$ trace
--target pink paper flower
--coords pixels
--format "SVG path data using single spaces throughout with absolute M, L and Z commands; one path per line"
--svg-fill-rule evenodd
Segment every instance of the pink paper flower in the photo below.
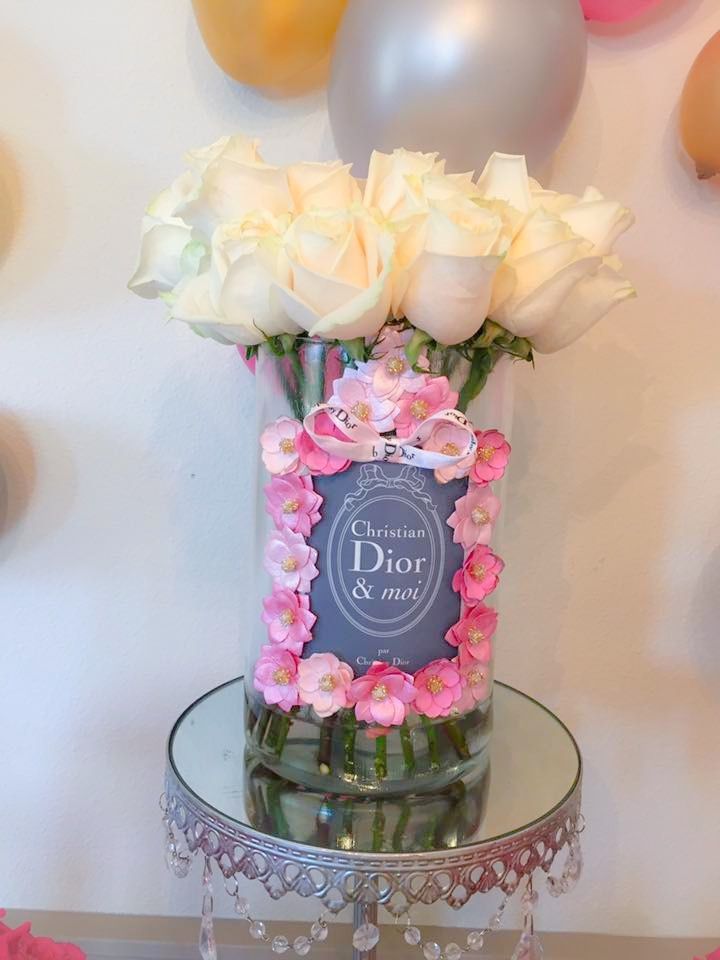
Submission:
M 403 348 L 396 348 L 387 352 L 379 359 L 374 359 L 357 365 L 357 373 L 360 378 L 370 384 L 374 395 L 379 398 L 397 402 L 404 393 L 415 393 L 424 386 L 425 377 L 413 370 L 406 356 Z
M 337 474 L 349 468 L 351 461 L 328 453 L 318 446 L 304 429 L 297 439 L 297 446 L 301 461 L 313 475 L 321 475 L 328 476 Z M 338 429 L 327 414 L 321 413 L 315 418 L 315 430 L 320 435 L 331 436 L 347 442 L 347 437 Z
M 301 654 L 304 646 L 311 638 L 311 632 L 317 618 L 310 610 L 310 600 L 306 594 L 297 594 L 291 590 L 275 586 L 271 596 L 264 598 L 262 619 L 268 626 L 269 639 L 273 645 L 287 650 L 297 655 Z
M 372 351 L 372 359 L 382 359 L 391 353 L 404 352 L 406 346 L 412 337 L 413 333 L 412 327 L 404 330 L 394 325 L 389 324 L 382 328 Z
M 440 452 L 448 456 L 458 456 L 467 447 L 468 434 L 458 426 L 448 423 L 438 423 L 433 429 L 430 435 L 422 445 L 424 449 Z M 446 483 L 453 479 L 460 478 L 466 476 L 474 461 L 469 457 L 456 464 L 435 470 L 435 477 L 439 483 Z
M 301 425 L 298 421 L 285 417 L 280 417 L 266 428 L 261 435 L 262 457 L 264 463 L 269 472 L 276 475 L 284 475 L 294 472 L 299 467 L 299 457 L 297 443 L 298 437 L 302 429 Z
M 412 676 L 382 661 L 375 661 L 364 676 L 356 678 L 350 686 L 348 701 L 350 705 L 355 707 L 356 718 L 360 721 L 379 724 L 384 727 L 401 725 L 406 717 L 409 707 L 416 695 Z
M 317 653 L 298 662 L 298 687 L 300 699 L 303 703 L 311 705 L 318 716 L 324 718 L 328 717 L 347 706 L 348 692 L 354 675 L 352 668 L 331 653 Z
M 494 591 L 498 584 L 500 574 L 504 567 L 504 562 L 491 551 L 487 546 L 479 545 L 472 550 L 466 558 L 463 567 L 457 571 L 453 578 L 452 585 L 453 589 L 460 594 L 463 602 L 469 606 L 474 606 Z
M 433 414 L 444 409 L 455 409 L 458 399 L 458 393 L 451 389 L 447 377 L 440 376 L 436 377 L 423 377 L 425 383 L 416 393 L 404 393 L 399 401 L 399 413 L 394 424 L 398 437 L 410 437 L 424 421 Z
M 431 718 L 448 716 L 451 712 L 454 705 L 460 700 L 462 693 L 461 677 L 457 664 L 447 659 L 438 659 L 425 666 L 415 674 L 414 682 L 417 693 L 413 706 L 415 711 Z
M 455 510 L 447 520 L 448 525 L 454 529 L 453 542 L 461 544 L 465 550 L 470 550 L 477 544 L 488 544 L 491 538 L 493 525 L 500 511 L 500 500 L 492 494 L 488 486 L 479 486 L 472 484 L 469 489 L 467 495 L 455 501 Z
M 482 604 L 478 605 L 466 611 L 464 615 L 459 622 L 449 629 L 445 636 L 445 641 L 461 650 L 466 650 L 471 657 L 479 662 L 488 663 L 492 660 L 492 640 L 497 628 L 498 616 L 495 610 Z
M 262 647 L 261 655 L 255 666 L 254 677 L 254 688 L 263 694 L 265 701 L 268 705 L 278 705 L 282 710 L 288 711 L 299 703 L 297 683 L 297 658 L 289 651 L 266 645 Z
M 303 593 L 309 593 L 311 581 L 319 574 L 315 563 L 318 551 L 306 544 L 302 535 L 287 529 L 273 531 L 265 549 L 265 567 L 273 579 L 275 586 Z
M 378 434 L 393 430 L 395 416 L 398 410 L 397 404 L 391 399 L 377 395 L 374 390 L 372 381 L 369 382 L 362 378 L 357 370 L 348 367 L 341 378 L 334 381 L 333 387 L 334 392 L 329 402 L 343 407 L 348 410 L 359 420 L 370 425 Z
M 85 960 L 85 953 L 74 944 L 58 942 L 46 937 L 37 937 L 32 934 L 30 922 L 26 922 L 14 929 L 8 926 L 0 921 L 0 959 L 5 960 Z M 5 917 L 5 911 L 0 908 L 0 918 Z
M 321 518 L 320 510 L 323 500 L 321 496 L 314 492 L 311 477 L 292 474 L 284 477 L 280 476 L 273 477 L 269 485 L 265 485 L 266 505 L 266 512 L 271 515 L 275 524 L 278 529 L 287 528 L 308 537 L 312 528 Z
M 512 449 L 503 434 L 495 430 L 476 432 L 478 446 L 475 462 L 470 473 L 470 480 L 477 484 L 484 485 L 499 479 L 504 475 Z
M 458 708 L 462 708 L 464 713 L 477 703 L 486 700 L 490 693 L 492 684 L 492 674 L 489 664 L 481 664 L 471 657 L 465 657 L 460 660 L 459 666 L 463 689 L 463 696 L 458 704 Z

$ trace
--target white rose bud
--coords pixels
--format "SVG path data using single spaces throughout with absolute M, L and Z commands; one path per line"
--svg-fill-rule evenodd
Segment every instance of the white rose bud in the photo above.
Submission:
M 301 215 L 295 220 L 286 234 L 285 248 L 290 264 L 291 282 L 280 288 L 281 303 L 291 320 L 310 334 L 328 339 L 350 339 L 373 336 L 383 325 L 388 317 L 391 299 L 391 274 L 394 245 L 391 235 L 377 224 L 361 207 L 353 211 L 343 210 Z
M 360 186 L 350 172 L 350 165 L 344 165 L 340 160 L 327 163 L 314 163 L 308 162 L 292 165 L 287 168 L 287 178 L 295 213 L 302 213 L 320 210 L 350 208 L 361 200 Z

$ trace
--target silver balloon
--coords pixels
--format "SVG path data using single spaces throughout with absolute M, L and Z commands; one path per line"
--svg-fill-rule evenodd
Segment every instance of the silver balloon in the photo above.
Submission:
M 346 161 L 353 161 L 355 175 L 364 176 L 372 149 L 389 152 L 397 147 L 438 153 L 448 159 L 448 171 L 480 170 L 492 151 L 526 154 L 532 170 L 547 160 L 559 144 L 575 112 L 585 74 L 587 50 L 586 27 L 579 0 L 350 0 L 335 41 L 329 88 L 329 114 L 338 153 Z

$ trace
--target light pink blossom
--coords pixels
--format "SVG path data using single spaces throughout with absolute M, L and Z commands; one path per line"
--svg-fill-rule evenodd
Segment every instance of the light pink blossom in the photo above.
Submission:
M 256 690 L 262 693 L 266 703 L 270 705 L 278 705 L 283 711 L 288 711 L 299 703 L 297 683 L 297 659 L 291 652 L 272 646 L 262 646 L 261 655 L 255 666 L 253 683 Z
M 512 449 L 503 434 L 495 430 L 475 432 L 478 442 L 475 462 L 470 473 L 470 480 L 477 484 L 484 485 L 499 479 L 504 475 Z
M 265 567 L 277 587 L 305 593 L 309 592 L 311 581 L 319 574 L 316 565 L 317 551 L 306 543 L 303 536 L 288 529 L 273 531 L 268 541 L 265 552 Z
M 413 335 L 413 329 L 409 328 L 404 330 L 395 325 L 389 324 L 382 328 L 372 351 L 372 359 L 381 359 L 391 353 L 399 352 L 403 352 Z
M 317 618 L 310 610 L 310 600 L 307 594 L 297 594 L 291 590 L 275 586 L 271 596 L 264 598 L 262 619 L 268 626 L 268 635 L 272 644 L 298 655 L 302 653 L 303 647 L 311 638 L 311 632 Z
M 498 584 L 500 574 L 504 567 L 504 562 L 491 551 L 487 546 L 479 545 L 468 554 L 461 569 L 457 571 L 453 578 L 452 585 L 453 589 L 460 594 L 463 602 L 469 606 L 474 606 L 494 591 Z
M 412 435 L 422 423 L 439 410 L 455 408 L 458 400 L 458 393 L 451 389 L 447 377 L 442 376 L 434 377 L 426 376 L 424 385 L 415 393 L 404 393 L 399 401 L 399 412 L 395 422 L 396 433 L 400 437 L 407 437 Z
M 347 706 L 348 691 L 353 678 L 353 670 L 349 665 L 341 661 L 333 653 L 317 653 L 298 662 L 298 687 L 300 699 L 303 703 L 311 705 L 318 716 L 325 718 L 334 714 L 339 710 Z
M 400 348 L 387 352 L 379 359 L 374 359 L 357 365 L 358 376 L 372 386 L 372 391 L 379 398 L 388 399 L 396 403 L 404 393 L 413 393 L 419 390 L 424 384 L 425 380 L 424 376 L 414 371 L 405 354 L 404 349 Z
M 299 465 L 299 454 L 297 444 L 298 437 L 302 429 L 301 425 L 298 421 L 285 417 L 280 417 L 266 428 L 261 435 L 262 459 L 269 472 L 275 475 L 283 475 L 291 473 L 297 470 Z
M 382 661 L 375 661 L 364 676 L 357 677 L 350 686 L 348 701 L 350 705 L 355 707 L 356 718 L 360 721 L 379 724 L 386 727 L 400 725 L 405 720 L 409 707 L 416 695 L 412 676 Z
M 351 461 L 328 453 L 316 444 L 307 432 L 303 430 L 296 441 L 301 461 L 307 468 L 311 474 L 328 476 L 337 474 L 349 468 Z M 325 413 L 321 413 L 315 419 L 315 431 L 322 436 L 331 436 L 340 440 L 347 441 L 347 437 L 337 428 L 329 416 Z
M 460 427 L 450 423 L 441 422 L 437 424 L 422 445 L 424 449 L 442 453 L 448 456 L 459 456 L 466 447 L 468 440 L 468 434 Z M 473 462 L 471 458 L 467 458 L 455 464 L 435 470 L 435 477 L 439 483 L 446 483 L 453 479 L 460 478 L 466 476 Z
M 454 529 L 453 541 L 462 545 L 465 550 L 470 550 L 477 544 L 489 544 L 491 537 L 494 523 L 500 511 L 500 500 L 492 494 L 488 487 L 471 484 L 467 494 L 455 502 L 455 510 L 447 520 L 448 525 Z
M 438 659 L 428 664 L 415 674 L 414 683 L 417 692 L 413 707 L 417 713 L 433 718 L 448 716 L 451 712 L 454 705 L 460 700 L 462 693 L 461 677 L 457 664 L 447 659 Z
M 266 512 L 272 517 L 276 527 L 281 529 L 286 527 L 305 536 L 310 536 L 311 528 L 321 519 L 320 508 L 324 499 L 314 491 L 311 477 L 292 474 L 287 476 L 275 476 L 265 488 L 265 496 Z
M 343 407 L 352 413 L 356 418 L 372 427 L 378 434 L 392 430 L 398 409 L 397 404 L 390 398 L 377 395 L 374 390 L 372 381 L 367 381 L 360 376 L 359 372 L 351 368 L 347 368 L 342 377 L 333 382 L 334 393 L 329 402 Z
M 463 689 L 463 696 L 458 704 L 458 709 L 462 708 L 463 712 L 473 707 L 475 703 L 485 701 L 490 694 L 492 683 L 492 672 L 489 664 L 483 664 L 468 655 L 461 654 L 459 658 L 459 666 Z
M 446 642 L 462 650 L 466 650 L 474 660 L 484 663 L 489 663 L 492 658 L 492 640 L 497 628 L 498 616 L 495 610 L 482 604 L 478 605 L 466 611 L 461 619 L 449 629 L 445 636 Z

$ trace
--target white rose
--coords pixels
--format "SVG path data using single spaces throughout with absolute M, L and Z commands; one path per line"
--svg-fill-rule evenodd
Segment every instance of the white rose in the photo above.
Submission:
M 399 221 L 415 214 L 424 212 L 426 208 L 424 182 L 428 176 L 443 174 L 445 160 L 437 160 L 437 154 L 426 154 L 397 149 L 391 155 L 373 151 L 370 161 L 363 199 L 364 205 L 369 209 L 376 209 L 384 220 Z
M 327 163 L 308 162 L 292 165 L 287 168 L 287 178 L 295 212 L 302 213 L 328 209 L 334 210 L 352 207 L 362 199 L 359 185 L 350 172 L 350 165 L 344 165 L 340 160 Z
M 311 335 L 332 339 L 349 339 L 372 336 L 382 327 L 388 316 L 391 299 L 391 275 L 394 246 L 392 236 L 378 225 L 361 207 L 356 210 L 329 211 L 313 214 L 301 214 L 292 224 L 285 237 L 285 248 L 290 264 L 291 282 L 280 288 L 281 301 L 288 317 Z
M 524 158 L 494 154 L 477 183 L 484 197 L 498 200 L 508 205 L 507 218 L 513 239 L 503 266 L 499 272 L 489 312 L 491 318 L 516 335 L 529 338 L 538 352 L 553 352 L 568 345 L 584 333 L 618 303 L 635 294 L 632 285 L 620 274 L 621 264 L 611 255 L 614 242 L 633 222 L 632 214 L 618 203 L 606 200 L 591 187 L 582 198 L 548 192 L 528 178 Z
M 400 272 L 396 280 L 396 315 L 404 316 L 416 327 L 429 334 L 440 343 L 450 345 L 466 340 L 478 331 L 486 318 L 492 295 L 494 278 L 509 243 L 501 217 L 490 208 L 475 202 L 466 195 L 458 194 L 439 200 L 427 199 L 428 209 L 422 226 L 414 228 L 415 235 L 421 239 L 421 251 Z
M 267 336 L 301 332 L 301 328 L 288 317 L 281 305 L 278 285 L 286 286 L 291 280 L 289 263 L 283 249 L 283 235 L 289 222 L 289 215 L 277 219 L 268 214 L 257 213 L 236 223 L 220 225 L 213 234 L 211 263 L 208 271 L 181 284 L 171 308 L 171 315 L 190 324 L 195 331 L 223 342 L 249 345 L 259 343 Z

